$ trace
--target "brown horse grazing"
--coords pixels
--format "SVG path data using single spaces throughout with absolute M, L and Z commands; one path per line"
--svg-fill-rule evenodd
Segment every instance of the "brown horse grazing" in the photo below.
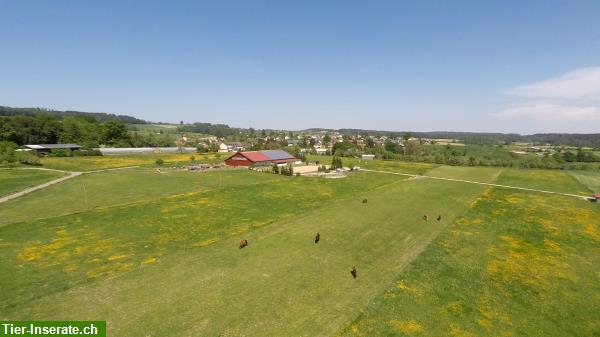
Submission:
M 244 239 L 245 240 L 241 240 L 239 244 L 239 248 L 241 249 L 247 246 L 248 245 L 248 241 Z
M 423 217 L 423 220 L 428 221 L 428 216 L 427 215 L 423 215 L 422 219 Z
M 363 199 L 362 203 L 364 204 L 367 203 L 367 199 L 365 199 L 367 198 Z
M 315 237 L 315 244 L 317 244 L 320 240 L 320 233 L 317 233 Z
M 353 266 L 352 270 L 350 272 L 354 279 L 358 278 L 357 277 L 357 270 L 355 266 Z
M 442 218 L 440 214 L 437 218 L 437 221 L 440 221 Z

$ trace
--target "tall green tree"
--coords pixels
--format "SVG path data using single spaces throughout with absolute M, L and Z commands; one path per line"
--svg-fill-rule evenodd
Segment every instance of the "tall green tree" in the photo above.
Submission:
M 111 145 L 121 144 L 125 143 L 129 143 L 129 136 L 128 131 L 126 127 L 123 123 L 116 119 L 109 119 L 103 124 L 102 129 L 101 135 L 101 140 L 104 144 Z

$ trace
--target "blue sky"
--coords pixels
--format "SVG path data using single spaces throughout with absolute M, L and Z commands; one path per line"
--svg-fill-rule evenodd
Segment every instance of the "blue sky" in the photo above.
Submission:
M 427 131 L 570 132 L 600 132 L 600 1 L 224 1 L 12 1 L 0 0 L 0 105 L 106 112 L 132 115 L 155 121 L 220 122 L 241 127 L 296 129 L 313 127 Z

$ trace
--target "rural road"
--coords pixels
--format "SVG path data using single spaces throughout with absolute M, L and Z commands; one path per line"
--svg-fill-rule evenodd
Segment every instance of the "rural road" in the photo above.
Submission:
M 512 189 L 528 191 L 550 194 L 560 195 L 572 197 L 581 198 L 586 200 L 590 197 L 580 195 L 567 193 L 557 192 L 535 189 L 506 185 L 497 184 L 466 180 L 440 177 L 402 173 L 385 171 L 374 170 L 366 169 L 361 168 L 361 171 L 373 172 L 378 173 L 398 175 L 420 178 L 424 178 L 441 180 L 467 183 L 474 184 L 496 187 Z
M 42 168 L 20 168 L 23 169 L 33 169 L 40 170 L 53 171 L 67 173 L 67 175 L 47 182 L 12 194 L 0 198 L 0 204 L 8 201 L 25 195 L 33 192 L 64 181 L 78 176 L 84 174 L 94 173 L 108 171 L 127 169 L 141 167 L 139 166 L 127 166 L 129 167 L 111 168 L 91 171 L 83 172 L 79 172 L 59 170 L 54 169 Z

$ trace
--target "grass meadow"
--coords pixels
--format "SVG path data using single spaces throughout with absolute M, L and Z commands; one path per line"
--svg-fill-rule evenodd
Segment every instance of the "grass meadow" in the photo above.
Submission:
M 598 315 L 598 304 L 600 300 L 600 213 L 598 205 L 568 197 L 539 195 L 490 187 L 410 265 L 364 310 L 338 332 L 338 336 L 380 336 L 403 335 L 448 336 L 596 336 L 600 330 Z
M 65 173 L 54 171 L 30 169 L 0 169 L 0 196 L 3 196 L 17 192 L 24 189 L 38 185 L 54 179 L 59 178 L 65 175 Z
M 577 198 L 423 178 L 415 178 L 362 171 L 341 179 L 282 176 L 245 170 L 217 170 L 203 173 L 167 169 L 155 174 L 152 161 L 139 168 L 89 173 L 0 205 L 0 319 L 107 320 L 110 336 L 540 336 L 594 336 L 600 331 L 596 311 L 599 302 L 600 252 L 600 206 Z M 357 162 L 362 168 L 534 187 L 562 192 L 591 193 L 599 176 L 589 172 L 581 177 L 570 172 L 446 166 L 386 161 Z M 54 165 L 76 165 L 80 171 L 116 165 L 112 156 L 105 156 L 106 163 L 68 161 L 74 158 L 57 158 Z M 249 247 L 239 250 L 238 241 L 248 239 Z M 357 280 L 349 272 L 353 265 L 359 269 Z M 321 233 L 321 243 L 313 243 L 315 232 Z

